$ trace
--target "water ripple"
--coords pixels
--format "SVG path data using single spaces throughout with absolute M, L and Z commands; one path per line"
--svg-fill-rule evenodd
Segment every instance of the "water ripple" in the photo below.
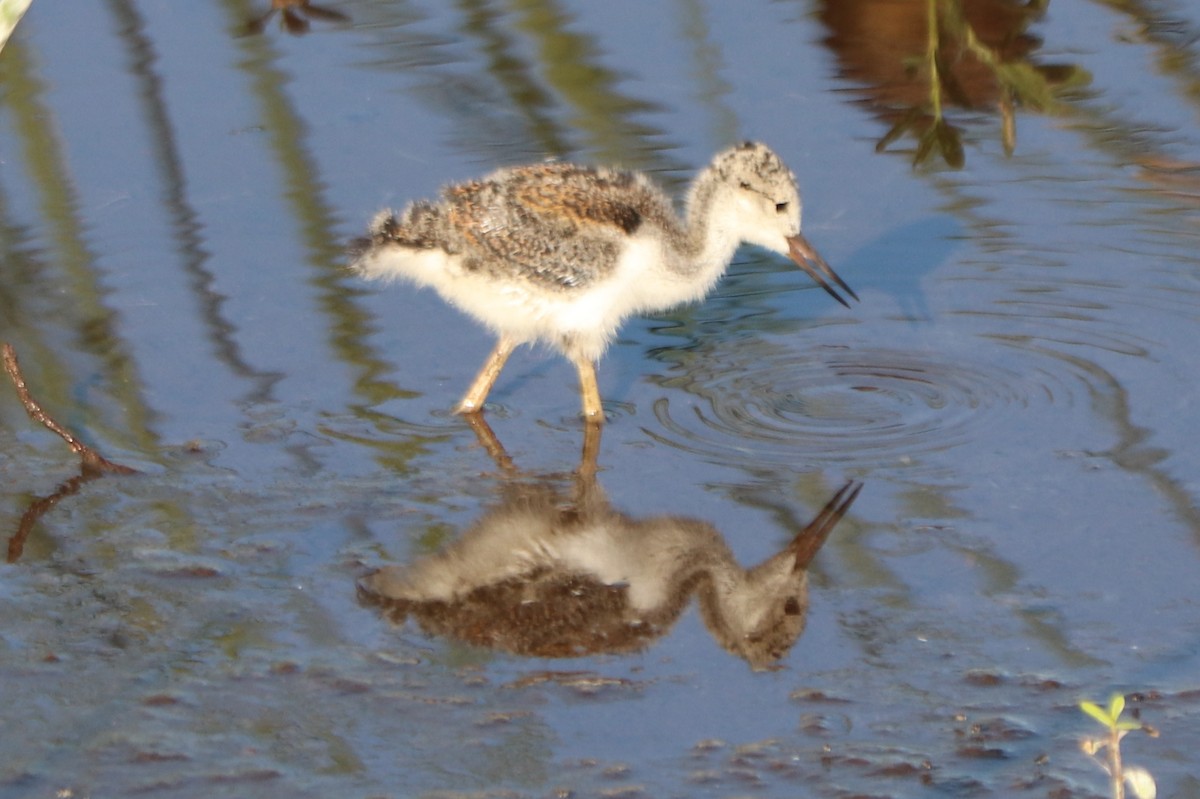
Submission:
M 730 345 L 735 351 L 692 365 L 685 377 L 667 381 L 699 398 L 689 409 L 664 397 L 653 405 L 659 429 L 645 431 L 659 441 L 723 463 L 738 459 L 750 465 L 788 465 L 815 460 L 869 466 L 907 464 L 920 455 L 954 448 L 972 440 L 976 431 L 1002 423 L 1001 415 L 1016 415 L 1036 404 L 1072 408 L 1077 387 L 1069 374 L 1065 383 L 1061 365 L 1030 369 L 1027 361 L 1021 371 L 980 359 L 980 346 L 957 357 L 954 353 L 834 346 L 795 351 L 756 341 Z

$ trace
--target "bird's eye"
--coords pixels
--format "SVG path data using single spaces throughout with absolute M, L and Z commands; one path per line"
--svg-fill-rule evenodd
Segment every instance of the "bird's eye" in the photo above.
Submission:
M 782 214 L 787 212 L 789 206 L 789 202 L 781 202 L 775 204 L 775 209 L 777 213 Z
M 746 181 L 742 181 L 739 185 L 740 189 L 748 191 L 752 190 L 752 186 Z
M 794 616 L 801 614 L 801 609 L 798 600 L 793 597 L 788 597 L 786 601 L 785 600 L 784 611 L 785 615 Z

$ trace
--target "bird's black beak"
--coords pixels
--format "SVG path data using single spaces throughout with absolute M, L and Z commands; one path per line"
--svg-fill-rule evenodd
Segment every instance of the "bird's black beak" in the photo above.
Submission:
M 796 535 L 789 547 L 795 557 L 793 571 L 797 572 L 808 568 L 833 529 L 852 505 L 863 487 L 863 483 L 849 479 L 826 504 L 814 520 Z
M 856 301 L 859 299 L 855 293 L 834 271 L 817 252 L 801 233 L 787 238 L 790 256 L 794 262 L 815 280 L 828 294 L 845 307 L 849 308 L 849 303 L 827 282 L 826 278 L 830 279 Z

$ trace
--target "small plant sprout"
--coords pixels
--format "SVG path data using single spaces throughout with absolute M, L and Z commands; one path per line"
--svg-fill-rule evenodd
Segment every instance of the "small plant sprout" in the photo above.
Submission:
M 30 4 L 32 0 L 0 0 L 0 49 L 5 43 Z
M 1113 799 L 1124 799 L 1126 783 L 1136 799 L 1155 799 L 1157 790 L 1155 781 L 1148 771 L 1142 767 L 1122 764 L 1120 741 L 1129 731 L 1140 730 L 1153 737 L 1159 736 L 1157 730 L 1136 720 L 1125 720 L 1121 718 L 1125 708 L 1125 697 L 1118 693 L 1111 697 L 1106 708 L 1089 701 L 1080 701 L 1079 706 L 1082 711 L 1093 718 L 1107 730 L 1107 735 L 1099 738 L 1086 738 L 1080 741 L 1080 748 L 1109 774 Z M 1100 757 L 1099 753 L 1107 748 L 1106 760 Z

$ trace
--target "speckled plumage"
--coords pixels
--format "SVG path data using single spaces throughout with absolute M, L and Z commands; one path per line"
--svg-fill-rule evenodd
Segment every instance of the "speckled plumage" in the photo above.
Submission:
M 404 278 L 435 289 L 442 297 L 491 328 L 500 341 L 457 410 L 477 412 L 509 354 L 516 345 L 542 340 L 561 350 L 579 370 L 585 415 L 596 420 L 603 418 L 593 367 L 623 320 L 633 313 L 662 310 L 704 297 L 723 272 L 740 242 L 752 243 L 791 257 L 840 303 L 847 304 L 823 278 L 827 277 L 857 299 L 800 234 L 800 198 L 794 177 L 776 154 L 762 144 L 746 143 L 720 153 L 691 185 L 682 221 L 668 196 L 642 174 L 602 168 L 553 163 L 502 169 L 482 179 L 446 187 L 438 201 L 417 201 L 398 214 L 387 209 L 374 218 L 367 237 L 356 242 L 352 267 L 365 278 Z
M 497 281 L 524 280 L 536 289 L 554 291 L 584 289 L 612 271 L 625 238 L 635 233 L 648 216 L 658 224 L 672 224 L 673 210 L 662 206 L 658 193 L 635 175 L 567 164 L 546 164 L 503 170 L 484 179 L 447 187 L 440 203 L 419 202 L 409 207 L 400 217 L 386 211 L 372 227 L 372 245 L 435 248 L 462 258 L 462 271 Z

